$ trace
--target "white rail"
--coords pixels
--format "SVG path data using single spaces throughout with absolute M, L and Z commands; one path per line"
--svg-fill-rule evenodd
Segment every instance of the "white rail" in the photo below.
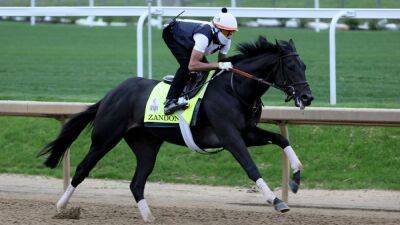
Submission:
M 261 8 L 237 7 L 235 8 L 229 8 L 229 11 L 233 13 L 236 17 L 251 18 L 321 18 L 332 19 L 339 11 L 354 11 L 355 13 L 354 18 L 363 19 L 376 19 L 380 18 L 395 19 L 400 19 L 400 9 L 368 9 L 324 8 L 320 9 L 300 8 Z M 148 10 L 148 6 L 128 7 L 120 7 L 102 6 L 88 7 L 83 6 L 81 7 L 0 7 L 0 16 L 140 16 L 143 12 Z M 172 17 L 185 10 L 183 17 L 213 17 L 220 9 L 220 7 L 152 7 L 153 12 L 161 13 L 164 16 L 168 16 Z
M 252 8 L 237 7 L 228 9 L 237 17 L 250 18 L 323 18 L 332 19 L 329 38 L 330 48 L 330 102 L 332 105 L 336 104 L 336 59 L 335 48 L 336 44 L 335 35 L 335 26 L 338 20 L 343 16 L 359 19 L 379 19 L 383 18 L 390 19 L 400 19 L 400 9 L 340 9 L 336 8 L 324 9 L 292 8 Z M 137 76 L 143 77 L 143 26 L 145 18 L 148 16 L 148 7 L 98 7 L 0 7 L 0 16 L 138 16 L 142 17 L 137 28 L 137 65 Z M 150 10 L 153 14 L 172 17 L 185 10 L 181 17 L 212 17 L 221 9 L 218 7 L 154 7 Z M 149 62 L 149 67 L 151 66 L 151 62 Z M 149 68 L 150 73 L 153 70 Z
M 313 124 L 336 125 L 356 125 L 381 126 L 400 127 L 400 109 L 369 109 L 365 108 L 361 109 L 357 108 L 324 108 L 310 107 L 302 110 L 292 107 L 272 107 L 268 106 L 263 108 L 260 122 L 273 123 L 280 125 L 281 134 L 289 138 L 287 123 L 296 124 Z M 93 103 L 77 103 L 55 102 L 16 101 L 0 101 L 0 116 L 46 117 L 58 119 L 63 124 L 68 117 L 85 109 Z M 287 185 L 289 178 L 289 172 L 288 161 L 284 153 L 282 156 L 282 198 L 288 202 L 288 189 Z M 63 160 L 64 189 L 68 186 L 70 178 L 69 150 Z

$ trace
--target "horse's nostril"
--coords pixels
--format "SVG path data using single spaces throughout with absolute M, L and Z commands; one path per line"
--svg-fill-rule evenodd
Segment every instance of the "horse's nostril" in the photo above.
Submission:
M 302 94 L 300 98 L 303 103 L 307 106 L 311 104 L 311 103 L 314 99 L 315 98 L 311 95 L 307 94 Z
M 305 102 L 309 101 L 309 97 L 311 96 L 305 95 L 301 95 L 301 99 L 304 103 Z

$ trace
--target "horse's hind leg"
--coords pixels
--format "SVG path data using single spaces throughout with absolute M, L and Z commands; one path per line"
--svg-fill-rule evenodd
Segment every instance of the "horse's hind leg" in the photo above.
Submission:
M 89 174 L 90 172 L 101 158 L 111 150 L 122 138 L 124 134 L 125 130 L 125 124 L 116 125 L 116 124 L 108 126 L 105 124 L 99 124 L 97 127 L 95 126 L 92 133 L 92 143 L 89 151 L 85 157 L 78 166 L 74 175 L 72 179 L 71 183 L 63 195 L 59 200 L 56 205 L 58 210 L 65 208 L 68 202 L 76 188 Z M 111 130 L 114 132 L 109 132 Z
M 133 178 L 131 182 L 130 187 L 132 193 L 138 205 L 139 210 L 144 221 L 149 222 L 154 221 L 154 217 L 152 214 L 144 197 L 144 190 L 147 179 L 153 170 L 158 152 L 161 145 L 163 141 L 149 133 L 145 132 L 143 129 L 139 128 L 139 129 L 130 131 L 125 137 L 126 141 L 136 156 L 137 161 L 136 170 Z

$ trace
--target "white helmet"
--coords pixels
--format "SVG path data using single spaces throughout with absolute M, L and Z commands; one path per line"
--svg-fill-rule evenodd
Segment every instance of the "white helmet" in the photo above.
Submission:
M 216 15 L 213 19 L 212 21 L 216 28 L 232 31 L 236 31 L 238 30 L 237 21 L 235 17 L 230 13 L 227 12 L 227 8 L 222 8 L 221 12 Z

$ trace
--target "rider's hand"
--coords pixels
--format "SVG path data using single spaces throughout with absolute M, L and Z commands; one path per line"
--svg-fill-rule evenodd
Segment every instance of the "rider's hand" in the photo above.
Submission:
M 218 64 L 218 68 L 222 70 L 229 70 L 233 68 L 233 66 L 231 62 L 219 62 Z

